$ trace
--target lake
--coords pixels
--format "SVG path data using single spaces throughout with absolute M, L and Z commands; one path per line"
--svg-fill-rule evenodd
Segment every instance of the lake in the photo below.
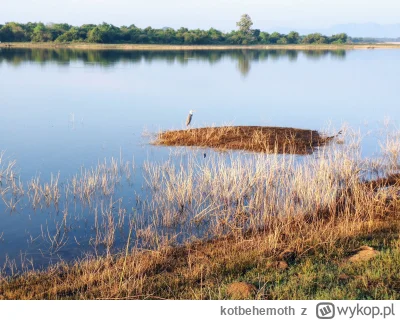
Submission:
M 0 265 L 12 260 L 33 259 L 35 266 L 44 266 L 62 259 L 69 261 L 87 252 L 104 254 L 106 248 L 94 245 L 97 217 L 87 212 L 109 206 L 116 221 L 126 212 L 136 211 L 137 198 L 146 192 L 143 178 L 138 172 L 146 161 L 163 161 L 170 158 L 176 149 L 150 145 L 151 137 L 160 130 L 183 128 L 189 111 L 194 110 L 193 127 L 230 124 L 296 127 L 335 133 L 343 127 L 350 127 L 364 135 L 361 155 L 372 158 L 379 150 L 379 132 L 390 121 L 390 126 L 397 127 L 400 121 L 398 78 L 400 71 L 400 50 L 306 51 L 127 51 L 86 51 L 59 49 L 1 49 L 0 54 L 0 151 L 4 151 L 0 165 L 7 169 L 9 162 L 15 160 L 12 180 L 25 189 L 11 193 L 2 177 L 3 200 L 0 204 Z M 94 167 L 105 161 L 107 165 L 97 171 L 109 175 L 109 197 L 95 195 L 100 204 L 74 204 L 57 206 L 53 203 L 33 209 L 34 184 L 27 185 L 37 176 L 43 186 L 55 181 L 62 187 L 75 175 L 82 177 Z M 127 236 L 127 223 L 121 223 L 121 232 L 114 235 L 116 247 L 122 247 Z M 117 179 L 106 167 L 118 166 Z M 65 213 L 75 210 L 73 217 Z M 69 222 L 62 225 L 68 215 Z

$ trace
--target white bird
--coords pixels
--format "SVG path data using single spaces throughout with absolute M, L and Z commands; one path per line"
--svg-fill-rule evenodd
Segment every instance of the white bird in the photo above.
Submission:
M 193 110 L 190 110 L 189 114 L 186 121 L 186 126 L 189 126 L 192 120 L 193 114 Z

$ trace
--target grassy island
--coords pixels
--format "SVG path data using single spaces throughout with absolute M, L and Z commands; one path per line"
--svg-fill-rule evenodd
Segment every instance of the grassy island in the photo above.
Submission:
M 333 136 L 325 137 L 318 133 L 318 131 L 292 128 L 251 126 L 227 126 L 225 127 L 210 127 L 191 129 L 166 131 L 159 134 L 155 143 L 159 145 L 174 146 L 194 146 L 206 148 L 212 148 L 224 150 L 243 150 L 256 152 L 273 153 L 283 153 L 306 154 L 312 153 L 316 147 L 322 146 L 333 139 Z

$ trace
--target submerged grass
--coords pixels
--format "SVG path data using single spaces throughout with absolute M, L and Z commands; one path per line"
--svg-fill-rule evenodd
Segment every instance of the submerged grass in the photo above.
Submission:
M 300 159 L 295 155 L 263 154 L 236 156 L 216 155 L 205 158 L 190 153 L 179 162 L 173 161 L 158 164 L 149 162 L 144 165 L 143 172 L 150 197 L 141 202 L 141 213 L 130 218 L 128 240 L 120 253 L 114 254 L 108 249 L 112 246 L 118 216 L 111 209 L 117 207 L 113 201 L 101 208 L 104 227 L 99 228 L 99 241 L 107 245 L 107 255 L 84 258 L 71 264 L 60 263 L 45 270 L 28 270 L 12 275 L 4 273 L 0 278 L 0 297 L 4 299 L 224 299 L 233 297 L 229 285 L 236 282 L 247 282 L 257 289 L 245 298 L 273 299 L 400 299 L 400 196 L 399 162 L 400 148 L 397 134 L 388 136 L 382 144 L 382 157 L 372 159 L 362 159 L 359 137 L 346 131 L 344 144 L 327 146 L 308 156 Z M 347 258 L 360 246 L 371 246 L 379 252 L 378 256 L 368 261 L 350 262 Z M 83 182 L 79 190 L 84 190 L 91 179 L 76 179 Z M 103 167 L 103 172 L 118 173 L 114 164 L 109 170 Z M 96 189 L 102 190 L 101 178 L 96 178 Z M 81 194 L 86 198 L 85 192 L 70 192 L 78 198 Z

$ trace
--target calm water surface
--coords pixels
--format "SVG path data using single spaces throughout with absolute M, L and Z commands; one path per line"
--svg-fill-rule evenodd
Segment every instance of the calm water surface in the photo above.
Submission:
M 339 129 L 345 124 L 368 135 L 363 142 L 363 156 L 372 156 L 380 149 L 375 136 L 386 118 L 390 118 L 394 126 L 400 123 L 400 95 L 398 82 L 400 71 L 400 50 L 322 51 L 246 51 L 150 52 L 1 49 L 0 54 L 0 150 L 4 150 L 3 163 L 15 159 L 22 184 L 39 174 L 43 182 L 49 181 L 51 173 L 59 173 L 61 183 L 84 168 L 89 168 L 106 159 L 115 158 L 133 159 L 138 169 L 145 160 L 156 161 L 168 158 L 172 149 L 149 146 L 147 133 L 154 133 L 162 129 L 183 128 L 189 109 L 195 110 L 193 126 L 234 124 L 249 125 L 285 126 L 321 130 L 329 127 Z M 33 257 L 38 265 L 44 265 L 58 258 L 71 259 L 90 249 L 87 239 L 91 237 L 90 223 L 94 219 L 85 217 L 77 222 L 63 248 L 54 255 L 44 249 L 50 242 L 43 239 L 43 233 L 54 234 L 57 211 L 50 209 L 33 213 L 27 204 L 19 203 L 16 211 L 11 213 L 5 202 L 0 201 L 0 263 L 25 255 Z M 132 194 L 140 189 L 141 179 L 135 184 L 131 184 L 121 192 L 128 200 L 123 204 L 129 207 L 134 202 Z

